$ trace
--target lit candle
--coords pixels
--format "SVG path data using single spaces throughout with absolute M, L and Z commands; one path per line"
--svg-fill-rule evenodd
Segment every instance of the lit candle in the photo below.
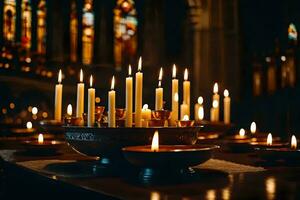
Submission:
M 128 77 L 126 79 L 126 114 L 125 123 L 125 127 L 132 127 L 132 101 L 133 85 L 131 74 L 131 67 L 129 64 L 128 73 Z
M 72 117 L 72 105 L 70 104 L 68 104 L 67 109 L 67 115 L 70 117 Z
M 190 106 L 190 81 L 188 81 L 188 72 L 187 67 L 184 72 L 184 76 L 183 89 L 183 102 L 188 105 Z
M 256 132 L 257 126 L 256 128 L 256 123 L 254 122 L 252 122 L 250 126 L 250 130 L 251 134 L 255 134 Z
M 26 124 L 26 128 L 28 129 L 32 129 L 33 125 L 32 126 L 32 122 L 28 121 Z
M 81 68 L 80 73 L 80 81 L 77 85 L 77 102 L 76 113 L 76 117 L 80 117 L 80 118 L 84 117 L 82 115 L 84 112 L 84 89 L 83 76 L 83 72 Z
M 58 79 L 58 84 L 56 84 L 55 91 L 55 104 L 54 119 L 57 121 L 61 121 L 62 105 L 62 95 L 63 85 L 61 84 L 62 80 L 62 74 L 61 70 L 59 70 Z
M 171 124 L 174 125 L 175 125 L 177 120 L 178 120 L 178 104 L 179 100 L 178 91 L 178 79 L 176 77 L 176 66 L 174 63 L 172 73 L 172 107 L 171 120 Z
M 142 110 L 143 127 L 148 127 L 148 121 L 151 120 L 151 111 L 148 107 L 148 104 L 144 104 Z
M 163 88 L 161 86 L 162 76 L 163 70 L 164 69 L 160 68 L 159 77 L 158 88 L 156 88 L 155 105 L 155 110 L 162 110 L 163 108 Z
M 88 114 L 87 123 L 89 127 L 90 127 L 94 126 L 95 120 L 95 89 L 93 87 L 93 78 L 91 74 L 90 79 L 90 88 L 88 90 Z
M 291 140 L 291 149 L 296 150 L 297 148 L 297 140 L 295 136 L 296 135 L 292 135 Z
M 115 93 L 114 89 L 115 79 L 113 75 L 111 83 L 111 91 L 109 91 L 108 96 L 109 100 L 108 98 L 108 126 L 111 127 L 115 127 L 116 125 L 115 114 L 116 116 L 115 103 Z
M 220 99 L 220 95 L 218 93 L 218 83 L 215 83 L 213 89 L 213 94 L 214 92 L 213 97 L 213 101 L 217 101 L 217 106 L 215 110 L 215 121 L 219 121 L 219 111 Z
M 135 127 L 141 127 L 142 123 L 141 125 L 142 118 L 141 114 L 142 110 L 142 98 L 143 80 L 143 73 L 141 72 L 142 68 L 142 58 L 140 57 L 138 65 L 138 73 L 137 71 L 136 76 L 135 95 Z
M 184 103 L 182 105 L 181 103 L 180 110 L 180 118 L 181 120 L 185 117 L 183 116 L 188 116 L 189 118 L 189 105 Z
M 203 102 L 203 97 L 199 96 L 201 97 L 198 97 L 197 103 L 195 104 L 194 109 L 194 113 L 195 119 L 196 121 L 203 120 L 204 115 Z
M 43 144 L 44 140 L 43 134 L 40 133 L 38 136 L 38 144 Z
M 217 120 L 217 110 L 216 110 L 218 107 L 218 101 L 217 100 L 213 100 L 213 104 L 211 109 L 210 112 L 210 116 L 211 122 L 216 122 Z
M 159 135 L 158 131 L 155 131 L 152 141 L 151 148 L 151 150 L 155 152 L 158 151 L 159 151 Z
M 246 134 L 246 132 L 244 128 L 241 128 L 239 131 L 239 137 L 241 138 L 245 138 Z
M 224 91 L 224 123 L 226 124 L 230 124 L 230 109 L 231 111 L 230 106 L 231 98 L 229 96 L 229 92 L 226 88 Z
M 267 137 L 267 146 L 272 146 L 272 135 L 270 132 Z

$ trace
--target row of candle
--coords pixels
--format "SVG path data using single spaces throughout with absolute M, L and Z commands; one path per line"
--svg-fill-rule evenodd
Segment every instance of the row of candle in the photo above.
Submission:
M 149 118 L 148 114 L 142 114 L 150 112 L 150 117 L 151 119 L 151 110 L 146 106 L 142 108 L 143 81 L 142 64 L 142 60 L 140 57 L 138 64 L 138 70 L 135 75 L 135 120 L 135 127 L 143 127 L 143 121 L 150 119 Z M 132 71 L 131 67 L 129 64 L 128 72 L 128 76 L 126 79 L 126 95 L 125 99 L 126 108 L 125 127 L 132 127 L 133 119 L 132 120 L 133 106 L 133 79 L 131 75 Z M 178 120 L 179 106 L 178 99 L 179 101 L 179 95 L 178 91 L 179 81 L 176 76 L 176 67 L 174 64 L 172 71 L 172 100 L 171 125 L 175 125 Z M 184 72 L 183 91 L 183 102 L 180 106 L 180 120 L 187 116 L 190 118 L 190 82 L 188 79 L 188 71 L 186 68 Z M 113 76 L 111 83 L 111 89 L 108 93 L 108 127 L 116 127 L 115 107 L 116 103 L 115 101 L 116 93 L 114 89 L 115 80 Z M 95 119 L 95 90 L 93 87 L 93 77 L 90 75 L 90 87 L 88 90 L 88 105 L 87 122 L 88 126 L 93 126 Z M 60 69 L 58 77 L 58 83 L 55 89 L 55 120 L 61 121 L 62 97 L 62 73 Z M 84 92 L 83 73 L 80 69 L 80 81 L 77 85 L 77 102 L 76 117 L 81 117 L 84 112 Z M 163 89 L 161 83 L 163 75 L 163 69 L 161 68 L 159 73 L 158 86 L 155 91 L 155 110 L 163 110 Z M 219 111 L 220 97 L 218 93 L 218 84 L 215 83 L 213 91 L 214 91 L 213 100 L 213 106 L 211 109 L 211 121 L 219 121 Z M 228 90 L 224 90 L 224 122 L 228 124 L 230 121 L 230 99 Z M 203 120 L 204 116 L 203 98 L 199 96 L 198 101 L 195 105 L 195 121 Z

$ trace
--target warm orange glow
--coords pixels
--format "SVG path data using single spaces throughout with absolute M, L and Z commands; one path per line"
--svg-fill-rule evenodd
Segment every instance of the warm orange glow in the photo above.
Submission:
M 241 128 L 239 131 L 239 135 L 242 137 L 244 137 L 246 133 L 245 130 L 246 129 Z
M 257 133 L 256 132 L 257 126 L 256 128 L 256 123 L 254 122 L 252 122 L 250 126 L 250 132 L 253 134 Z
M 224 91 L 224 97 L 228 97 L 229 96 L 229 92 L 226 88 Z
M 272 145 L 272 135 L 270 132 L 267 137 L 267 145 L 270 146 Z
M 157 79 L 161 81 L 162 80 L 163 72 L 163 68 L 161 66 L 159 74 L 159 79 Z
M 131 76 L 132 72 L 131 65 L 129 65 L 128 70 L 128 75 Z
M 184 115 L 182 120 L 184 121 L 188 121 L 189 120 L 189 116 L 188 115 Z
M 43 144 L 44 140 L 43 134 L 40 133 L 38 136 L 38 142 L 39 144 Z
M 33 125 L 32 126 L 32 122 L 28 121 L 26 124 L 27 129 L 32 129 Z
M 142 69 L 142 57 L 139 58 L 138 67 L 138 71 L 141 71 Z
M 72 116 L 72 105 L 70 103 L 67 107 L 67 114 L 70 116 Z
M 184 72 L 184 80 L 187 81 L 188 79 L 188 72 L 187 67 Z
M 174 78 L 175 80 L 176 76 L 176 65 L 174 63 L 172 71 L 172 78 Z
M 218 83 L 215 83 L 213 89 L 213 93 L 216 93 L 214 94 L 218 93 Z
M 291 149 L 292 149 L 296 150 L 297 148 L 297 140 L 295 136 L 296 135 L 292 135 L 291 142 Z
M 154 152 L 159 150 L 159 135 L 158 131 L 155 131 L 152 141 L 151 150 L 154 151 Z
M 179 96 L 177 92 L 174 94 L 174 101 L 177 102 L 179 101 Z
M 58 76 L 58 83 L 61 83 L 62 81 L 62 72 L 60 68 Z
M 144 104 L 142 108 L 143 110 L 147 110 L 148 108 L 148 104 Z
M 93 85 L 93 76 L 91 74 L 90 79 L 90 87 L 94 86 Z
M 204 118 L 204 110 L 202 106 L 200 106 L 198 110 L 198 116 L 199 120 L 203 120 Z
M 81 68 L 80 73 L 80 82 L 83 82 L 83 70 Z
M 217 108 L 219 105 L 218 101 L 217 100 L 213 100 L 213 108 Z
M 201 104 L 199 105 L 203 104 L 203 97 L 201 96 L 199 96 L 197 100 L 198 104 Z
M 114 90 L 115 83 L 115 79 L 113 75 L 111 83 L 111 90 Z

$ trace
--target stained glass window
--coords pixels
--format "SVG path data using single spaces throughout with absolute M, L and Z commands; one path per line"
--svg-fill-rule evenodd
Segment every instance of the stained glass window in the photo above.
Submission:
M 116 7 L 114 10 L 114 55 L 116 67 L 119 68 L 123 65 L 127 65 L 133 61 L 136 54 L 137 46 L 137 28 L 138 22 L 136 17 L 137 13 L 136 14 L 135 4 L 133 0 L 118 0 Z
M 43 54 L 47 53 L 46 52 L 46 2 L 45 0 L 41 0 L 38 5 L 37 16 L 37 49 L 38 53 Z
M 78 24 L 76 2 L 73 0 L 71 3 L 71 8 L 70 25 L 70 58 L 71 62 L 77 62 L 77 46 L 78 28 Z
M 4 15 L 3 34 L 5 40 L 10 41 L 14 41 L 15 37 L 15 32 L 16 8 L 16 4 L 15 0 L 5 0 L 4 3 Z
M 28 0 L 23 0 L 22 3 L 22 16 L 21 14 L 22 20 L 22 29 L 21 40 L 21 44 L 24 48 L 29 49 L 30 49 L 31 45 L 31 21 L 32 17 L 31 14 L 31 10 L 30 1 Z
M 91 0 L 85 0 L 85 2 L 83 10 L 83 17 L 82 21 L 83 25 L 82 46 L 82 60 L 83 64 L 91 64 L 92 60 L 93 51 L 94 31 L 94 15 L 92 9 L 93 11 L 93 1 Z

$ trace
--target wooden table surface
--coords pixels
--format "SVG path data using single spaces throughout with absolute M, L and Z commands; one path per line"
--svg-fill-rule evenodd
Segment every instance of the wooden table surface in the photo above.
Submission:
M 270 199 L 300 199 L 300 167 L 279 165 L 267 166 L 253 153 L 237 153 L 217 152 L 214 158 L 255 166 L 262 166 L 267 170 L 262 172 L 248 173 L 229 173 L 224 175 L 208 174 L 201 180 L 192 183 L 178 184 L 172 184 L 160 186 L 145 186 L 138 184 L 129 182 L 122 177 L 72 176 L 63 176 L 53 173 L 51 174 L 21 166 L 18 162 L 30 161 L 35 160 L 39 161 L 46 160 L 75 160 L 89 163 L 92 159 L 78 154 L 65 144 L 59 151 L 59 154 L 51 156 L 39 156 L 27 155 L 21 150 L 25 147 L 17 141 L 7 141 L 3 138 L 0 142 L 0 149 L 4 150 L 17 150 L 11 156 L 3 158 L 0 163 L 1 172 L 0 191 L 0 199 L 13 199 L 21 197 L 25 199 L 57 199 L 65 198 L 86 199 L 149 199 L 153 200 L 172 199 Z M 61 173 L 69 173 L 67 169 Z

